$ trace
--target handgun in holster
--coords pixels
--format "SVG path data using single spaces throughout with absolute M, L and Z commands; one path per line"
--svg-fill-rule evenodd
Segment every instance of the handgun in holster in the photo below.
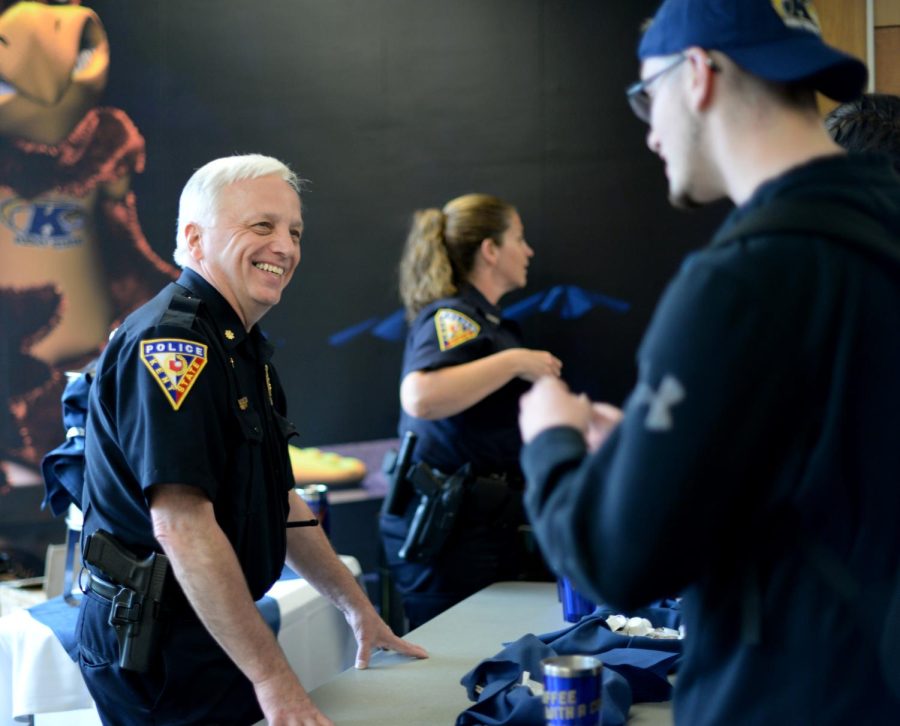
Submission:
M 382 466 L 383 472 L 388 476 L 389 484 L 386 496 L 383 503 L 381 513 L 398 516 L 402 516 L 414 495 L 413 485 L 408 477 L 410 462 L 417 440 L 416 435 L 411 431 L 406 431 L 398 451 L 389 451 L 385 456 Z
M 406 538 L 398 554 L 403 559 L 409 562 L 426 563 L 432 559 L 439 553 L 456 524 L 464 492 L 465 485 L 470 476 L 471 466 L 469 462 L 449 477 L 441 474 L 420 461 L 407 476 L 420 495 L 420 500 L 415 512 Z
M 153 553 L 141 561 L 104 530 L 98 530 L 85 538 L 83 557 L 84 562 L 99 571 L 110 582 L 120 589 L 113 599 L 108 622 L 115 630 L 119 647 L 119 664 L 121 668 L 138 672 L 147 672 L 156 656 L 162 634 L 163 602 L 169 565 L 167 557 L 160 553 Z

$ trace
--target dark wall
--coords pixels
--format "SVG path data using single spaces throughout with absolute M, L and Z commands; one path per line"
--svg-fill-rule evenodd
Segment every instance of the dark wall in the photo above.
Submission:
M 633 354 L 660 292 L 687 250 L 703 242 L 722 210 L 687 216 L 668 209 L 662 167 L 644 145 L 645 128 L 630 114 L 622 90 L 639 72 L 634 52 L 640 21 L 654 10 L 657 1 L 545 0 L 242 0 L 85 1 L 105 21 L 112 50 L 111 76 L 103 103 L 126 109 L 147 139 L 147 171 L 134 180 L 144 232 L 155 249 L 168 258 L 173 242 L 178 193 L 192 170 L 209 160 L 228 153 L 258 151 L 285 159 L 307 180 L 303 261 L 284 300 L 262 323 L 280 348 L 276 359 L 304 446 L 393 436 L 402 345 L 363 334 L 337 348 L 328 344 L 329 335 L 368 318 L 385 316 L 398 308 L 395 270 L 411 212 L 469 191 L 493 192 L 517 205 L 536 255 L 527 289 L 503 302 L 558 284 L 576 284 L 632 303 L 626 315 L 601 307 L 574 321 L 546 313 L 524 321 L 529 341 L 561 356 L 571 385 L 619 403 L 634 379 Z

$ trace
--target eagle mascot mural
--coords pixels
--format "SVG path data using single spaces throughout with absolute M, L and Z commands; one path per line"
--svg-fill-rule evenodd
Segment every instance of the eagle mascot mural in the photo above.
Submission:
M 96 105 L 106 85 L 110 56 L 106 32 L 96 12 L 75 2 L 0 2 L 0 261 L 0 492 L 10 493 L 11 485 L 40 483 L 40 458 L 62 440 L 60 397 L 66 382 L 65 371 L 78 370 L 98 355 L 116 322 L 155 293 L 177 271 L 154 253 L 141 232 L 130 182 L 133 175 L 142 172 L 145 161 L 144 140 L 123 110 Z

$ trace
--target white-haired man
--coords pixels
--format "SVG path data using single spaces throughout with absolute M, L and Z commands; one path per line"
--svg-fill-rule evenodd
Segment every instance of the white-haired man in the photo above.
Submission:
M 180 203 L 175 260 L 184 268 L 181 277 L 128 317 L 112 337 L 99 362 L 90 397 L 85 456 L 84 522 L 85 562 L 90 571 L 78 626 L 80 667 L 105 724 L 250 724 L 264 717 L 272 724 L 331 724 L 314 706 L 290 667 L 273 634 L 254 604 L 279 576 L 285 561 L 342 609 L 358 641 L 357 667 L 366 667 L 372 648 L 383 647 L 422 658 L 425 651 L 394 636 L 316 526 L 314 517 L 294 490 L 286 443 L 295 430 L 286 417 L 284 393 L 270 359 L 272 350 L 256 324 L 280 299 L 299 262 L 303 224 L 297 176 L 281 162 L 261 155 L 218 158 L 199 169 L 186 184 Z M 105 535 L 139 561 L 151 557 L 170 568 L 158 607 L 149 598 L 138 604 L 116 562 L 122 560 Z M 149 621 L 141 609 L 154 606 L 159 617 Z

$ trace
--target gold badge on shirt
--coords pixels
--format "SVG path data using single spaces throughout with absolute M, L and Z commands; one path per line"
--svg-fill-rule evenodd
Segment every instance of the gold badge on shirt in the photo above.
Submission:
M 445 352 L 478 336 L 481 327 L 469 317 L 458 311 L 448 308 L 439 308 L 435 314 L 434 319 L 440 350 Z
M 179 410 L 207 362 L 207 346 L 196 342 L 179 339 L 147 339 L 140 342 L 141 359 L 160 387 L 175 411 Z

